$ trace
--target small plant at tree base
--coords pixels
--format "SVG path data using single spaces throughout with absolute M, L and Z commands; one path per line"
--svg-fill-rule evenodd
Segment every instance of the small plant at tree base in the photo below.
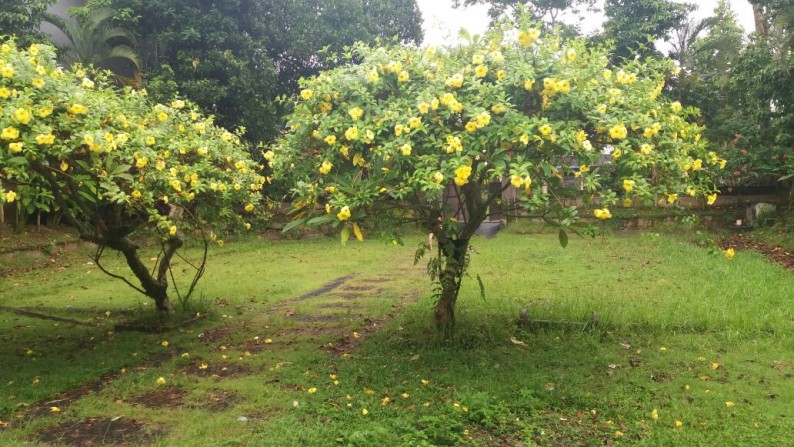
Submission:
M 105 273 L 123 280 L 155 301 L 158 309 L 171 312 L 172 308 L 167 293 L 172 260 L 182 245 L 185 236 L 200 234 L 215 238 L 213 231 L 220 232 L 234 225 L 249 228 L 254 219 L 264 214 L 260 193 L 266 180 L 242 146 L 238 136 L 214 125 L 212 119 L 201 115 L 194 107 L 176 99 L 168 105 L 153 104 L 147 100 L 145 91 L 115 90 L 108 83 L 106 74 L 77 68 L 73 73 L 55 65 L 53 47 L 33 45 L 26 49 L 17 48 L 12 39 L 0 44 L 0 203 L 35 201 L 40 207 L 60 211 L 82 239 L 97 244 L 95 262 L 102 269 L 101 259 L 105 248 L 121 252 L 140 285 L 103 269 Z M 147 266 L 141 259 L 134 234 L 143 228 L 154 228 L 160 238 L 162 249 L 153 266 Z M 205 236 L 203 258 L 185 295 L 190 295 L 204 270 L 208 242 Z
M 439 329 L 448 330 L 454 326 L 454 308 L 466 266 L 470 238 L 504 190 L 512 185 L 520 191 L 520 199 L 513 205 L 503 207 L 504 213 L 539 217 L 561 226 L 560 241 L 567 244 L 567 230 L 581 220 L 577 208 L 568 205 L 566 199 L 580 197 L 593 206 L 596 219 L 611 218 L 609 208 L 617 204 L 629 207 L 633 201 L 674 203 L 680 193 L 717 199 L 711 175 L 723 161 L 708 151 L 699 126 L 686 119 L 698 111 L 667 101 L 661 94 L 666 76 L 673 68 L 669 61 L 633 61 L 622 67 L 609 68 L 607 49 L 587 47 L 583 41 L 540 35 L 540 31 L 522 17 L 517 41 L 507 38 L 509 29 L 494 29 L 484 38 L 469 38 L 466 44 L 446 49 L 354 46 L 347 55 L 349 64 L 305 80 L 288 122 L 289 130 L 266 155 L 278 175 L 292 181 L 297 225 L 330 222 L 341 227 L 343 241 L 351 230 L 362 239 L 361 222 L 378 223 L 394 241 L 403 223 L 416 223 L 436 236 L 438 256 L 429 269 L 441 288 L 434 315 Z M 603 183 L 596 164 L 607 153 L 619 186 Z M 582 190 L 568 188 L 566 182 L 575 178 L 582 182 Z

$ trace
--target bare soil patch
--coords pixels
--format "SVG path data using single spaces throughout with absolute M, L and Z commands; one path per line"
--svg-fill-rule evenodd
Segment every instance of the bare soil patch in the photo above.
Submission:
M 150 444 L 163 434 L 163 430 L 156 428 L 148 428 L 143 424 L 134 420 L 121 419 L 90 418 L 80 422 L 70 422 L 44 429 L 36 435 L 36 439 L 40 442 L 51 444 L 85 447 L 102 446 L 118 446 Z
M 788 252 L 781 247 L 769 246 L 750 237 L 742 234 L 735 234 L 722 239 L 717 244 L 723 249 L 733 248 L 736 250 L 754 250 L 762 254 L 771 260 L 781 265 L 790 271 L 794 271 L 794 253 Z
M 210 395 L 205 397 L 201 402 L 190 403 L 187 405 L 193 408 L 206 408 L 214 412 L 219 412 L 227 410 L 242 400 L 239 395 L 231 391 L 223 390 L 215 390 Z
M 129 400 L 131 404 L 144 406 L 150 408 L 181 408 L 183 405 L 183 399 L 187 393 L 187 392 L 181 389 L 172 387 L 168 387 L 155 390 Z

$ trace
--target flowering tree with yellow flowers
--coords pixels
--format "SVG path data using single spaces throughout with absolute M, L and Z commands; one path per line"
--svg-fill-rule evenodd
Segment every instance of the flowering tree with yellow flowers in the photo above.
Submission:
M 660 94 L 673 67 L 668 61 L 636 61 L 610 69 L 606 49 L 585 47 L 585 42 L 544 35 L 527 21 L 520 24 L 517 30 L 499 29 L 463 45 L 442 49 L 352 47 L 349 64 L 305 80 L 288 121 L 289 131 L 265 155 L 279 176 L 292 179 L 297 224 L 330 222 L 340 227 L 344 240 L 351 230 L 362 239 L 361 223 L 373 221 L 388 232 L 397 232 L 402 224 L 414 222 L 433 234 L 438 242 L 437 254 L 428 270 L 441 287 L 434 313 L 438 327 L 446 330 L 454 325 L 454 307 L 466 268 L 469 240 L 510 185 L 521 190 L 520 201 L 502 211 L 540 217 L 561 226 L 561 242 L 567 243 L 566 231 L 583 217 L 566 199 L 581 198 L 594 209 L 592 217 L 609 220 L 611 208 L 635 202 L 676 201 L 681 194 L 703 197 L 711 204 L 717 197 L 710 175 L 723 163 L 700 136 L 702 128 L 688 119 L 698 111 L 668 101 Z M 621 190 L 610 190 L 593 165 L 607 153 L 623 184 Z M 581 179 L 583 190 L 566 187 L 566 180 Z
M 143 91 L 113 89 L 105 74 L 81 69 L 69 73 L 55 64 L 53 47 L 33 45 L 25 49 L 17 48 L 13 39 L 0 44 L 0 203 L 36 201 L 38 207 L 59 211 L 79 234 L 80 238 L 98 245 L 94 261 L 106 273 L 119 278 L 154 300 L 159 310 L 172 310 L 168 295 L 169 276 L 172 280 L 171 261 L 183 244 L 185 236 L 226 229 L 233 225 L 250 228 L 250 222 L 263 212 L 260 193 L 266 180 L 240 143 L 238 136 L 214 125 L 212 119 L 199 114 L 193 106 L 177 99 L 167 105 L 149 103 Z M 161 238 L 162 249 L 153 267 L 142 262 L 134 234 L 144 228 L 153 228 Z M 107 248 L 123 254 L 138 284 L 109 272 L 102 267 L 101 258 Z M 202 260 L 187 292 L 189 296 L 205 268 Z M 208 241 L 204 237 L 204 261 Z

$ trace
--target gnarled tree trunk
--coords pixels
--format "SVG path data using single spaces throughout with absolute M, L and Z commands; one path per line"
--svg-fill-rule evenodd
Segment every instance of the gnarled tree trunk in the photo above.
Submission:
M 469 243 L 469 239 L 449 239 L 443 242 L 439 241 L 439 258 L 442 262 L 442 267 L 439 273 L 439 280 L 441 287 L 441 293 L 434 312 L 437 329 L 448 335 L 454 327 L 455 321 L 455 315 L 454 310 L 465 268 L 466 256 Z

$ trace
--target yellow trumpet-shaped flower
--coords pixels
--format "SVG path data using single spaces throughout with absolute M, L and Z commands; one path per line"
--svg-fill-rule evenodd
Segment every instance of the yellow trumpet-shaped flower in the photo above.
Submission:
M 344 206 L 337 215 L 337 218 L 341 221 L 348 220 L 351 216 L 351 212 L 348 206 Z

